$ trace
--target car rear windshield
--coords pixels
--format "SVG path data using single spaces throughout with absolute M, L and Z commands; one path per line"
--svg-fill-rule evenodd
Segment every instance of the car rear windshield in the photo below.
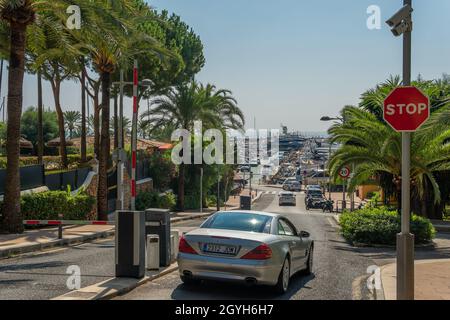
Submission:
M 220 229 L 242 231 L 262 233 L 270 233 L 270 229 L 272 218 L 271 216 L 257 214 L 233 212 L 228 212 L 224 213 L 218 213 L 206 221 L 200 228 Z
M 321 191 L 317 190 L 309 190 L 308 192 L 308 196 L 309 195 L 316 197 L 319 197 L 323 195 Z

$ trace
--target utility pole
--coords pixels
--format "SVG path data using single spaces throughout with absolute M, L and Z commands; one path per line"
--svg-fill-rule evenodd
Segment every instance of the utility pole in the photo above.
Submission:
M 200 213 L 203 213 L 203 167 L 201 167 L 200 170 Z
M 132 157 L 132 162 L 131 185 L 131 209 L 133 212 L 136 208 L 135 206 L 136 194 L 136 180 L 137 148 L 137 127 L 138 115 L 137 117 L 138 109 L 138 103 L 137 99 L 138 91 L 138 65 L 137 60 L 134 61 L 133 76 L 133 107 L 132 130 L 132 137 L 131 141 Z
M 401 232 L 397 237 L 397 300 L 414 300 L 414 235 L 410 233 L 410 155 L 411 133 L 407 132 L 402 132 L 402 192 L 401 199 L 402 205 L 401 228 Z M 411 82 L 411 71 L 412 21 L 411 25 L 403 35 L 403 86 L 410 86 Z M 404 5 L 412 6 L 412 0 L 404 0 Z
M 124 70 L 120 71 L 120 82 L 114 82 L 113 85 L 119 85 L 119 104 L 118 127 L 119 132 L 118 137 L 118 148 L 115 153 L 117 159 L 117 189 L 118 193 L 117 195 L 118 199 L 116 205 L 117 208 L 124 209 L 123 179 L 124 165 L 127 156 L 124 150 L 124 142 L 125 138 L 123 122 L 124 116 L 123 118 L 124 105 L 123 101 L 125 85 L 133 85 L 133 118 L 132 137 L 131 141 L 132 147 L 132 155 L 131 200 L 131 210 L 135 210 L 136 186 L 136 165 L 137 161 L 136 157 L 137 151 L 137 128 L 138 106 L 138 85 L 141 85 L 149 87 L 151 82 L 148 80 L 143 80 L 142 82 L 138 82 L 137 60 L 135 60 L 133 70 L 133 82 L 124 82 Z
M 116 135 L 117 137 L 117 195 L 116 210 L 124 210 L 123 191 L 123 166 L 124 162 L 123 142 L 123 104 L 124 84 L 125 86 L 124 79 L 124 71 L 120 70 L 119 93 L 120 97 L 119 98 L 119 103 L 118 122 L 117 129 L 118 131 Z
M 331 176 L 329 170 L 328 171 L 328 175 L 329 177 L 328 182 L 329 180 L 328 186 L 329 184 L 329 191 L 328 189 L 329 195 L 329 200 L 331 200 Z M 329 145 L 328 162 L 330 162 L 331 156 L 331 142 L 330 140 Z
M 1 59 L 0 64 L 0 99 L 2 98 L 1 93 L 2 95 L 2 87 L 3 71 L 4 61 L 5 60 Z M 4 119 L 3 120 L 4 122 Z
M 346 181 L 347 183 L 346 179 L 343 179 L 343 185 L 342 183 L 343 190 L 343 194 L 342 207 L 342 211 L 343 213 L 346 208 Z
M 355 207 L 355 193 L 356 192 L 352 191 L 350 201 L 351 201 L 350 210 L 353 211 L 354 211 Z M 356 164 L 352 163 L 351 179 L 353 178 L 355 170 L 355 165 Z
M 217 205 L 216 208 L 217 206 L 217 211 L 220 211 L 220 180 L 219 165 L 217 165 L 217 202 L 216 200 Z

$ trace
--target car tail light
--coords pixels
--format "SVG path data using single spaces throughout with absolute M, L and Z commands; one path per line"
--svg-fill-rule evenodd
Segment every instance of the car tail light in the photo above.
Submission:
M 272 251 L 270 247 L 266 244 L 261 244 L 261 245 L 254 249 L 249 252 L 240 258 L 243 259 L 259 260 L 263 260 L 270 259 L 272 256 Z
M 179 252 L 183 253 L 194 254 L 198 254 L 188 243 L 184 237 L 183 235 L 180 239 L 179 244 Z

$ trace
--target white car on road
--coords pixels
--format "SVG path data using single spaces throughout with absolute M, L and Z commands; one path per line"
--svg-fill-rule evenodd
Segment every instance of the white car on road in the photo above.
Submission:
M 296 206 L 296 195 L 292 192 L 288 191 L 284 191 L 279 193 L 279 206 L 287 205 L 291 205 Z

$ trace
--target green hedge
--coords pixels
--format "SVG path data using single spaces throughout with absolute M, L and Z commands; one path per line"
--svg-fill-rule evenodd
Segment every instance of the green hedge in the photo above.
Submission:
M 92 210 L 96 202 L 95 198 L 86 194 L 85 192 L 80 192 L 72 196 L 69 192 L 63 191 L 47 191 L 49 192 L 37 193 L 28 195 L 24 195 L 21 199 L 21 209 L 24 219 L 35 220 L 59 220 L 58 214 L 63 214 L 63 219 L 68 220 L 85 220 L 89 218 L 89 214 Z
M 384 207 L 378 208 L 367 208 L 351 212 L 346 212 L 341 215 L 339 221 L 342 228 L 342 234 L 347 240 L 353 243 L 362 243 L 370 245 L 376 244 L 385 245 L 394 245 L 396 242 L 396 235 L 401 231 L 401 221 L 400 217 L 396 211 L 390 211 Z M 429 220 L 425 218 L 413 215 L 411 221 L 411 231 L 415 236 L 415 244 L 421 244 L 430 242 L 435 237 L 435 229 Z
M 136 198 L 136 210 L 145 210 L 151 208 L 174 209 L 176 202 L 176 196 L 172 193 L 166 193 L 162 195 L 156 192 L 140 192 Z

